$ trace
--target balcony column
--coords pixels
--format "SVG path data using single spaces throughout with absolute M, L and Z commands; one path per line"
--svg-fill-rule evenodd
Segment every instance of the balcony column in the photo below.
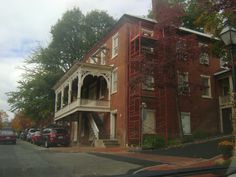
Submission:
M 111 75 L 109 75 L 109 78 L 107 80 L 108 84 L 107 82 L 108 96 L 109 105 L 110 107 L 111 95 L 111 86 L 112 82 Z
M 82 82 L 81 72 L 79 72 L 78 75 L 78 87 L 77 94 L 77 98 L 79 101 L 81 96 L 81 92 Z M 80 103 L 81 101 L 78 102 Z
M 58 98 L 58 94 L 55 90 L 55 112 L 57 112 L 57 106 Z
M 68 95 L 68 106 L 71 102 L 71 98 L 72 88 L 72 80 L 69 80 L 69 84 Z
M 61 96 L 61 110 L 63 108 L 63 104 L 64 96 L 64 87 L 62 87 Z

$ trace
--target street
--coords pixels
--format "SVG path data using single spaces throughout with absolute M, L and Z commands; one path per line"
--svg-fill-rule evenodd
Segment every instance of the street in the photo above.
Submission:
M 36 146 L 29 143 L 18 140 L 17 145 L 6 144 L 0 145 L 0 177 L 66 177 L 93 176 L 102 176 L 111 175 L 128 174 L 133 172 L 145 166 L 157 164 L 157 163 L 145 161 L 129 158 L 114 158 L 111 156 L 104 156 L 96 154 L 80 153 L 72 153 L 54 152 L 49 150 L 42 147 Z

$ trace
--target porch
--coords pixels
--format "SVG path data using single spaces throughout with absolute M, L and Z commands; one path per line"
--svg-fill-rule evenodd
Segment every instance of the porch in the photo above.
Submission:
M 90 145 L 98 147 L 104 147 L 108 144 L 113 145 L 118 145 L 118 142 L 115 138 L 115 125 L 114 116 L 112 116 L 110 108 L 111 81 L 111 77 L 112 67 L 110 66 L 101 65 L 86 63 L 77 63 L 64 75 L 54 87 L 55 93 L 55 113 L 54 120 L 59 124 L 68 124 L 69 126 L 71 138 L 71 143 L 77 145 Z

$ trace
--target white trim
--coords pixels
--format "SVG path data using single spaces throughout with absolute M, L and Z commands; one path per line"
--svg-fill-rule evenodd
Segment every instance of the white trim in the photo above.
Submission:
M 118 67 L 116 67 L 112 72 L 111 86 L 111 94 L 116 93 L 118 89 Z M 114 89 L 113 81 L 114 75 L 115 72 L 116 74 L 116 89 Z
M 117 55 L 118 57 L 119 45 L 119 35 L 117 32 L 116 34 L 112 36 L 112 58 L 110 59 L 114 59 Z M 115 41 L 116 42 L 117 39 L 117 47 L 116 45 Z
M 219 38 L 215 37 L 211 34 L 207 34 L 193 30 L 183 27 L 179 27 L 180 30 L 188 32 L 199 35 L 200 36 L 201 36 L 213 39 L 217 40 L 221 40 Z

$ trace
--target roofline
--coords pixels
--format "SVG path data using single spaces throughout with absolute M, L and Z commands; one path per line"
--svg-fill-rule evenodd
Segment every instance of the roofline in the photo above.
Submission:
M 179 30 L 185 31 L 191 33 L 201 36 L 212 39 L 219 40 L 221 40 L 219 38 L 215 37 L 211 34 L 208 34 L 197 31 L 184 27 L 179 27 Z

